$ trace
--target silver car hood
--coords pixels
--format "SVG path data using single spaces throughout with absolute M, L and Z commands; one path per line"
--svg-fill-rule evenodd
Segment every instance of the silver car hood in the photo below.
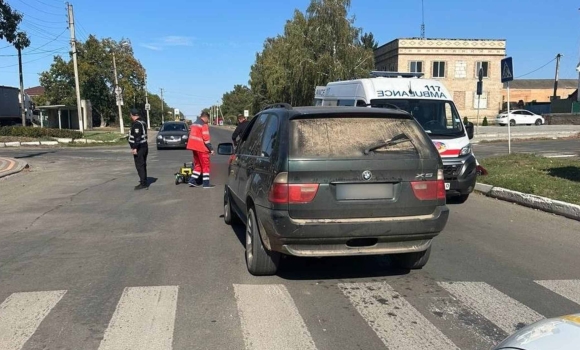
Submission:
M 580 348 L 580 314 L 574 314 L 565 316 L 542 320 L 523 328 L 510 336 L 492 350 L 506 350 L 510 349 L 535 350 L 576 350 Z

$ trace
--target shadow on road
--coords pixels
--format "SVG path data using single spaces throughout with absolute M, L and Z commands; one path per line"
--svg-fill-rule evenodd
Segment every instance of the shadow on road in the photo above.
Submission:
M 563 167 L 546 169 L 548 175 L 572 181 L 579 182 L 580 182 L 580 167 L 576 166 L 565 166 L 567 167 Z
M 31 158 L 43 155 L 52 153 L 56 153 L 56 151 L 44 151 L 46 152 L 42 152 L 32 153 L 27 155 L 19 156 L 15 156 L 14 158 L 16 159 Z
M 153 184 L 157 182 L 158 178 L 154 177 L 147 177 L 147 184 L 149 185 Z
M 320 258 L 302 258 L 282 255 L 279 269 L 277 275 L 281 278 L 289 280 L 317 280 L 340 279 L 351 279 L 375 277 L 380 277 L 404 275 L 408 274 L 410 270 L 396 268 L 392 266 L 389 256 L 363 256 Z M 241 224 L 236 224 L 231 227 L 243 248 L 245 249 L 245 226 Z M 243 250 L 240 250 L 240 254 L 243 254 Z

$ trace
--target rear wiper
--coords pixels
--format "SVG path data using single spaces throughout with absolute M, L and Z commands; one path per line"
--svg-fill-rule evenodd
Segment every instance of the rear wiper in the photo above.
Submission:
M 391 139 L 382 143 L 376 145 L 371 147 L 364 150 L 364 154 L 367 155 L 371 152 L 381 148 L 398 144 L 411 141 L 406 134 L 402 133 L 402 134 L 397 135 Z

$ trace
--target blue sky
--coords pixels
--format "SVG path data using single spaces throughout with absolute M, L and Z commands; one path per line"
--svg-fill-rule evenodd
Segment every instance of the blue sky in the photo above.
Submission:
M 224 92 L 231 90 L 234 84 L 247 84 L 256 52 L 261 50 L 264 39 L 282 32 L 286 20 L 292 17 L 294 9 L 305 10 L 310 0 L 210 0 L 132 1 L 110 0 L 70 0 L 74 7 L 78 36 L 83 41 L 89 34 L 121 40 L 122 36 L 131 40 L 135 53 L 148 72 L 150 91 L 158 93 L 160 88 L 165 88 L 164 96 L 170 105 L 180 109 L 188 116 L 197 115 L 202 108 L 218 102 Z M 561 78 L 577 78 L 575 68 L 579 61 L 580 45 L 580 2 L 571 0 L 495 0 L 479 1 L 453 0 L 425 0 L 426 37 L 451 38 L 487 38 L 507 40 L 507 54 L 514 57 L 514 72 L 517 77 L 533 71 L 549 62 L 559 53 L 564 55 L 561 62 Z M 54 54 L 66 54 L 69 47 L 65 3 L 59 0 L 8 0 L 9 4 L 26 15 L 21 28 L 28 32 L 32 41 L 31 48 L 24 52 L 24 87 L 38 86 L 38 73 L 48 69 Z M 356 25 L 374 34 L 379 43 L 383 44 L 395 38 L 419 36 L 421 20 L 421 1 L 352 0 L 351 13 L 356 16 Z M 0 40 L 0 85 L 18 86 L 18 67 L 14 49 Z M 524 77 L 526 78 L 554 78 L 555 66 L 553 62 L 543 68 Z

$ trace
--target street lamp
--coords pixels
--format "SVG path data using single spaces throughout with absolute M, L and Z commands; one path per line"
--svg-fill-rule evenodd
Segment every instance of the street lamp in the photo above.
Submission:
M 121 134 L 124 134 L 124 125 L 122 113 L 123 100 L 122 97 L 122 90 L 118 83 L 118 77 L 116 65 L 116 60 L 115 49 L 112 49 L 113 61 L 115 84 L 116 103 L 118 107 L 119 120 L 120 130 Z M 120 44 L 121 47 L 130 47 L 130 43 L 126 41 L 121 41 Z
M 580 102 L 580 62 L 579 62 L 576 68 L 576 70 L 579 74 L 578 81 L 577 98 L 577 102 Z

